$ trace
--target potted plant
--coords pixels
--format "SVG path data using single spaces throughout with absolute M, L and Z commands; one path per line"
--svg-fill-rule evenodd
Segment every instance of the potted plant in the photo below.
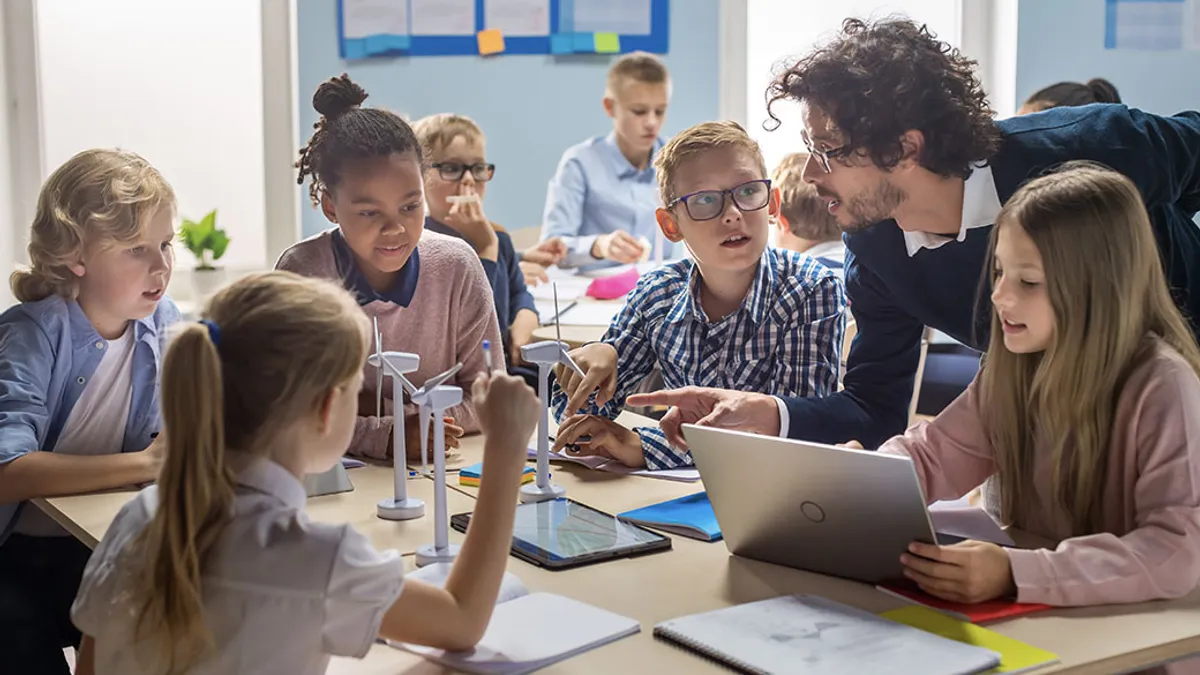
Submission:
M 197 265 L 193 272 L 193 283 L 197 300 L 207 296 L 218 288 L 224 282 L 224 271 L 213 264 L 224 255 L 230 240 L 226 232 L 216 227 L 216 208 L 197 221 L 184 218 L 180 228 L 180 235 L 185 247 L 196 257 Z

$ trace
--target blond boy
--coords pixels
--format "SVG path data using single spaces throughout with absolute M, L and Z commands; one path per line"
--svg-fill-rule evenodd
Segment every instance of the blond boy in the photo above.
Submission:
M 773 185 L 780 191 L 780 212 L 777 219 L 779 247 L 807 254 L 841 275 L 844 264 L 845 249 L 836 219 L 828 210 L 826 202 L 820 199 L 814 186 L 803 181 L 803 172 L 810 155 L 806 153 L 793 153 L 784 157 L 775 170 Z
M 584 410 L 565 419 L 557 433 L 556 446 L 583 455 L 610 456 L 629 466 L 663 469 L 692 464 L 688 452 L 671 446 L 657 427 L 628 430 L 612 421 L 623 407 L 624 399 L 658 365 L 667 389 L 691 386 L 727 388 L 782 396 L 824 396 L 836 391 L 845 301 L 840 279 L 810 257 L 769 246 L 771 221 L 779 212 L 779 194 L 771 186 L 758 145 L 734 122 L 707 122 L 688 129 L 666 144 L 656 159 L 660 197 L 664 206 L 655 213 L 664 238 L 687 246 L 691 256 L 645 274 L 599 344 L 588 345 L 571 353 L 586 374 L 582 378 L 567 371 L 560 371 L 552 402 L 559 417 Z
M 427 205 L 425 229 L 463 239 L 477 251 L 492 289 L 494 302 L 509 364 L 515 366 L 521 363 L 519 348 L 530 342 L 539 321 L 533 298 L 527 288 L 511 238 L 503 229 L 489 220 L 483 211 L 483 199 L 497 167 L 486 160 L 486 139 L 481 128 L 469 117 L 448 113 L 441 113 L 422 118 L 413 125 L 424 156 L 424 183 Z
M 656 56 L 642 52 L 633 52 L 618 59 L 609 70 L 603 104 L 605 112 L 613 120 L 613 130 L 607 135 L 594 137 L 567 149 L 548 188 L 543 220 L 542 239 L 562 238 L 568 252 L 559 265 L 587 269 L 637 261 L 648 257 L 656 232 L 655 210 L 658 205 L 653 158 L 666 142 L 660 135 L 670 96 L 670 81 L 666 67 Z M 667 245 L 662 258 L 671 258 L 675 247 Z

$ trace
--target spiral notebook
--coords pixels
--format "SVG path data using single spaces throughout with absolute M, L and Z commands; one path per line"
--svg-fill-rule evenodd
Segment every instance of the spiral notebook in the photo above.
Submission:
M 665 621 L 654 628 L 654 635 L 738 670 L 755 675 L 802 672 L 806 675 L 845 675 L 861 673 L 940 675 L 967 675 L 983 672 L 999 665 L 1002 657 L 994 651 L 950 640 L 819 596 L 794 594 Z

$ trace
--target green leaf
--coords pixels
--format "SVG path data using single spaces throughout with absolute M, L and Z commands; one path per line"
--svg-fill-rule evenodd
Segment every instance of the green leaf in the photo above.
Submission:
M 210 237 L 210 241 L 212 253 L 212 258 L 214 261 L 220 259 L 223 255 L 230 241 L 230 239 L 224 231 L 218 229 L 213 232 Z
M 204 216 L 200 222 L 201 226 L 205 232 L 210 232 L 216 230 L 215 222 L 217 213 L 217 209 L 214 209 Z

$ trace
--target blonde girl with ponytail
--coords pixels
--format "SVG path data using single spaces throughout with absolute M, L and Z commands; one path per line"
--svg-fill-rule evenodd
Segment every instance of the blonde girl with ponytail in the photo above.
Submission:
M 40 191 L 28 249 L 31 264 L 12 273 L 9 285 L 18 302 L 0 315 L 0 599 L 0 650 L 6 667 L 21 673 L 69 673 L 63 648 L 79 645 L 80 636 L 68 615 L 89 550 L 27 500 L 108 489 L 152 481 L 157 472 L 162 444 L 152 441 L 160 426 L 157 382 L 167 329 L 180 315 L 165 293 L 173 268 L 175 195 L 164 177 L 142 157 L 127 151 L 98 149 L 81 152 L 53 171 Z
M 141 675 L 244 673 L 301 675 L 324 673 L 331 655 L 362 657 L 378 637 L 459 650 L 471 648 L 483 634 L 496 600 L 511 540 L 515 503 L 526 443 L 538 416 L 539 400 L 521 380 L 499 373 L 481 375 L 474 385 L 489 472 L 481 488 L 472 527 L 444 589 L 404 580 L 398 552 L 377 550 L 349 525 L 312 522 L 304 513 L 303 475 L 327 471 L 339 461 L 353 435 L 368 343 L 367 320 L 350 294 L 333 283 L 280 271 L 248 276 L 217 292 L 203 309 L 201 322 L 184 324 L 168 350 L 162 375 L 166 454 L 159 480 L 122 509 L 90 560 L 71 616 L 85 635 L 80 658 L 81 673 Z
M 1004 522 L 1059 544 L 1053 548 L 1018 551 L 976 541 L 943 547 L 914 543 L 904 558 L 908 576 L 929 593 L 958 602 L 977 602 L 1013 594 L 1019 601 L 1064 606 L 1138 602 L 1187 595 L 1200 583 L 1200 350 L 1169 292 L 1148 216 L 1138 191 L 1126 177 L 1097 164 L 1073 162 L 1022 187 L 999 213 L 991 242 L 992 333 L 985 366 L 966 392 L 934 420 L 886 443 L 879 452 L 911 456 L 928 500 L 957 499 L 987 479 Z

